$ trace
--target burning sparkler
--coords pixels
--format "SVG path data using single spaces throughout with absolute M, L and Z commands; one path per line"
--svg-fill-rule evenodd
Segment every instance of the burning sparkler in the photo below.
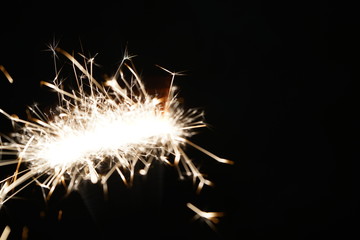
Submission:
M 194 143 L 188 139 L 194 134 L 194 129 L 207 126 L 203 120 L 203 113 L 195 109 L 184 110 L 176 97 L 176 88 L 172 85 L 176 74 L 160 67 L 172 76 L 167 96 L 163 98 L 158 98 L 149 94 L 133 65 L 131 56 L 126 54 L 113 77 L 100 84 L 93 76 L 93 70 L 94 58 L 87 59 L 82 55 L 85 64 L 80 63 L 74 56 L 57 47 L 52 47 L 54 54 L 60 53 L 72 62 L 77 86 L 77 90 L 65 91 L 62 83 L 59 79 L 55 61 L 56 78 L 51 82 L 40 83 L 54 90 L 59 96 L 59 105 L 49 113 L 42 112 L 38 107 L 29 107 L 29 120 L 23 120 L 0 109 L 0 113 L 4 115 L 11 120 L 18 131 L 0 141 L 0 151 L 9 156 L 14 155 L 14 159 L 0 160 L 0 166 L 15 164 L 16 168 L 14 174 L 0 181 L 0 206 L 30 184 L 35 182 L 47 191 L 46 199 L 50 197 L 58 184 L 66 184 L 68 193 L 77 189 L 82 181 L 89 180 L 93 183 L 101 183 L 106 192 L 108 178 L 116 172 L 126 185 L 131 185 L 135 173 L 146 175 L 154 161 L 159 161 L 174 166 L 178 171 L 180 176 L 191 176 L 197 184 L 197 191 L 201 190 L 203 186 L 212 184 L 198 169 L 195 164 L 183 150 L 185 145 L 190 145 L 219 162 L 231 164 L 232 162 L 217 156 Z M 200 216 L 214 222 L 215 218 L 204 214 L 192 204 L 187 205 Z M 10 82 L 14 81 L 4 67 L 0 66 L 1 70 Z

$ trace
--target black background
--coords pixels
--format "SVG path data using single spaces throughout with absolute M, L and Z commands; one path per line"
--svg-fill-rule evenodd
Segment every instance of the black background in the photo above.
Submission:
M 94 2 L 66 4 L 62 2 L 44 4 L 15 1 L 10 6 L 2 4 L 0 11 L 0 64 L 4 65 L 15 81 L 12 85 L 0 73 L 0 109 L 26 118 L 25 107 L 37 102 L 42 107 L 48 107 L 56 101 L 56 95 L 40 85 L 39 81 L 50 81 L 55 77 L 51 52 L 46 51 L 48 44 L 58 40 L 60 47 L 70 52 L 82 52 L 89 57 L 96 54 L 97 74 L 110 74 L 114 72 L 127 46 L 130 53 L 137 55 L 134 62 L 151 89 L 151 79 L 163 77 L 153 65 L 157 64 L 174 71 L 186 71 L 186 76 L 177 78 L 176 83 L 186 106 L 202 108 L 211 127 L 200 132 L 191 140 L 216 154 L 235 161 L 234 165 L 221 164 L 189 148 L 187 152 L 215 184 L 215 187 L 205 187 L 200 195 L 195 195 L 195 188 L 190 180 L 180 181 L 173 169 L 163 166 L 154 167 L 146 179 L 136 179 L 134 189 L 126 189 L 116 175 L 109 182 L 109 200 L 103 201 L 100 187 L 90 184 L 83 187 L 84 191 L 64 198 L 60 188 L 46 205 L 42 199 L 40 189 L 32 185 L 2 207 L 0 217 L 1 229 L 7 225 L 13 229 L 8 239 L 20 239 L 25 225 L 28 230 L 28 239 L 121 239 L 128 237 L 203 239 L 323 239 L 331 237 L 346 239 L 359 237 L 358 229 L 359 223 L 359 122 L 358 110 L 360 105 L 358 15 L 355 7 L 344 2 L 316 1 L 312 2 L 234 1 L 135 1 Z M 190 221 L 195 214 L 185 206 L 188 201 L 204 210 L 226 212 L 215 232 L 203 221 Z M 12 124 L 4 117 L 0 117 L 0 132 L 9 133 Z M 57 219 L 59 209 L 63 212 L 61 220 Z M 64 74 L 71 73 L 71 67 Z

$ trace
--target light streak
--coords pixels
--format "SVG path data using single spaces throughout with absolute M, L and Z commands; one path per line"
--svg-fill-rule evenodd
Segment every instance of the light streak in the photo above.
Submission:
M 13 79 L 7 71 L 4 66 L 0 65 L 0 72 L 1 70 L 10 83 L 13 83 Z
M 11 228 L 8 226 L 6 226 L 3 231 L 0 237 L 0 240 L 7 240 L 8 237 L 11 231 Z
M 190 203 L 187 203 L 187 207 L 197 214 L 194 216 L 194 220 L 196 220 L 200 218 L 204 220 L 207 225 L 214 230 L 216 230 L 215 225 L 215 224 L 219 223 L 219 217 L 223 217 L 225 213 L 221 212 L 206 212 L 201 210 L 197 207 Z
M 11 165 L 16 165 L 16 170 L 12 175 L 0 181 L 0 206 L 32 183 L 36 183 L 46 191 L 46 200 L 50 197 L 59 184 L 65 185 L 68 192 L 76 190 L 82 181 L 89 181 L 102 184 L 105 192 L 107 188 L 107 181 L 112 174 L 117 173 L 126 185 L 131 185 L 135 174 L 146 175 L 154 161 L 159 161 L 177 168 L 180 176 L 191 176 L 197 184 L 197 191 L 201 190 L 203 186 L 212 184 L 199 170 L 196 165 L 187 155 L 184 150 L 186 145 L 193 147 L 219 162 L 231 164 L 231 161 L 219 157 L 189 140 L 195 133 L 194 129 L 206 127 L 202 112 L 194 109 L 184 110 L 176 97 L 176 89 L 173 85 L 174 78 L 177 74 L 160 67 L 172 75 L 171 81 L 167 96 L 163 98 L 158 98 L 149 94 L 135 69 L 130 55 L 126 54 L 113 77 L 101 83 L 96 80 L 93 75 L 94 58 L 86 59 L 83 55 L 79 54 L 83 59 L 83 65 L 72 55 L 56 46 L 51 49 L 54 54 L 56 78 L 51 82 L 41 81 L 41 84 L 48 87 L 57 93 L 59 98 L 59 105 L 49 113 L 42 112 L 38 107 L 29 107 L 29 120 L 23 120 L 0 109 L 0 113 L 11 120 L 16 130 L 10 137 L 4 137 L 0 144 L 1 154 L 15 158 L 0 161 L 0 166 Z M 55 60 L 58 52 L 67 58 L 72 64 L 77 89 L 66 91 L 63 81 L 59 79 L 59 72 Z M 213 221 L 217 219 L 200 212 L 192 205 L 187 205 L 199 215 Z M 13 81 L 4 67 L 0 66 L 0 70 L 4 73 L 9 82 Z

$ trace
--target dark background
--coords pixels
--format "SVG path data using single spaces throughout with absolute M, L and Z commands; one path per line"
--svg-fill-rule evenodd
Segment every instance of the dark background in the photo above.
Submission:
M 332 237 L 343 239 L 356 239 L 359 235 L 359 150 L 360 119 L 358 113 L 360 105 L 358 15 L 355 7 L 343 1 L 335 3 L 328 1 L 299 2 L 247 1 L 140 1 L 88 2 L 83 5 L 56 3 L 35 4 L 23 1 L 12 1 L 11 6 L 0 5 L 0 64 L 4 65 L 15 81 L 11 86 L 0 72 L 0 108 L 25 118 L 25 106 L 37 103 L 46 108 L 56 101 L 56 95 L 40 85 L 39 81 L 50 81 L 55 77 L 51 52 L 46 51 L 48 43 L 59 40 L 59 46 L 70 52 L 82 52 L 88 56 L 96 56 L 98 74 L 112 74 L 123 55 L 125 47 L 133 54 L 138 55 L 134 61 L 145 82 L 162 76 L 153 65 L 158 64 L 174 71 L 186 71 L 186 76 L 177 78 L 176 82 L 186 107 L 201 107 L 211 128 L 203 130 L 191 140 L 216 154 L 235 161 L 234 165 L 222 165 L 190 148 L 186 151 L 216 185 L 205 187 L 200 195 L 195 195 L 195 188 L 190 180 L 180 181 L 173 169 L 163 166 L 152 169 L 146 179 L 136 179 L 134 188 L 126 190 L 117 175 L 109 181 L 109 201 L 103 201 L 100 187 L 88 184 L 81 191 L 64 198 L 60 188 L 46 205 L 42 199 L 40 190 L 32 185 L 2 207 L 0 217 L 1 229 L 7 225 L 13 229 L 8 239 L 20 239 L 25 225 L 29 239 L 116 239 L 143 237 L 171 239 L 179 237 L 186 239 L 325 239 Z M 190 221 L 195 214 L 185 206 L 188 201 L 205 210 L 226 212 L 215 232 L 203 221 Z M 0 133 L 11 132 L 11 123 L 4 117 L 0 117 Z M 62 218 L 57 220 L 59 210 L 63 211 Z M 71 68 L 63 73 L 71 73 Z

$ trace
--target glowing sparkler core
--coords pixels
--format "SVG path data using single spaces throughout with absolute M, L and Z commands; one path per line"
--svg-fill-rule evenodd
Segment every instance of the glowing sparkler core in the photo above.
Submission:
M 68 168 L 75 164 L 91 162 L 95 159 L 105 159 L 103 158 L 119 155 L 129 155 L 137 147 L 141 147 L 152 148 L 161 144 L 161 142 L 169 142 L 171 137 L 179 137 L 183 135 L 182 130 L 159 110 L 155 103 L 143 103 L 139 109 L 139 105 L 131 109 L 121 109 L 106 110 L 100 113 L 97 108 L 95 113 L 88 112 L 88 118 L 84 124 L 73 124 L 69 126 L 66 120 L 58 120 L 56 124 L 59 128 L 57 137 L 43 138 L 38 144 L 40 149 L 35 153 L 38 159 L 43 159 L 44 164 L 48 164 L 50 168 L 60 167 Z M 123 159 L 125 166 L 129 163 Z M 107 104 L 102 103 L 103 106 Z
M 20 130 L 5 142 L 0 143 L 0 150 L 18 156 L 16 160 L 1 161 L 0 165 L 17 164 L 15 174 L 1 181 L 2 186 L 0 190 L 0 204 L 5 202 L 29 184 L 35 181 L 42 187 L 49 190 L 48 197 L 52 194 L 56 186 L 60 183 L 66 184 L 69 192 L 77 188 L 81 181 L 90 179 L 93 183 L 100 182 L 107 190 L 106 183 L 109 177 L 116 171 L 120 176 L 125 184 L 130 184 L 136 170 L 140 168 L 139 173 L 143 175 L 147 173 L 153 161 L 158 160 L 174 166 L 179 170 L 180 176 L 185 175 L 193 176 L 194 180 L 198 182 L 198 191 L 205 185 L 211 185 L 210 181 L 206 180 L 182 149 L 187 143 L 220 162 L 231 163 L 231 161 L 218 157 L 188 140 L 194 133 L 193 129 L 206 126 L 203 121 L 203 113 L 192 109 L 186 111 L 181 107 L 174 94 L 173 80 L 176 74 L 173 73 L 167 98 L 159 99 L 148 94 L 141 80 L 132 65 L 131 57 L 126 54 L 113 78 L 101 84 L 95 80 L 92 74 L 93 68 L 93 61 L 85 61 L 83 66 L 70 54 L 59 48 L 54 48 L 52 52 L 59 52 L 69 59 L 73 65 L 77 87 L 77 91 L 65 91 L 58 78 L 58 73 L 53 83 L 40 82 L 58 93 L 60 105 L 48 116 L 37 108 L 29 108 L 32 113 L 29 122 L 10 115 L 0 109 L 0 113 L 8 117 L 15 124 L 20 126 Z M 125 79 L 125 70 L 131 73 L 130 79 Z M 1 71 L 5 73 L 7 78 L 13 80 L 2 66 Z M 26 164 L 26 170 L 20 171 L 20 164 Z M 89 89 L 88 93 L 85 88 Z

